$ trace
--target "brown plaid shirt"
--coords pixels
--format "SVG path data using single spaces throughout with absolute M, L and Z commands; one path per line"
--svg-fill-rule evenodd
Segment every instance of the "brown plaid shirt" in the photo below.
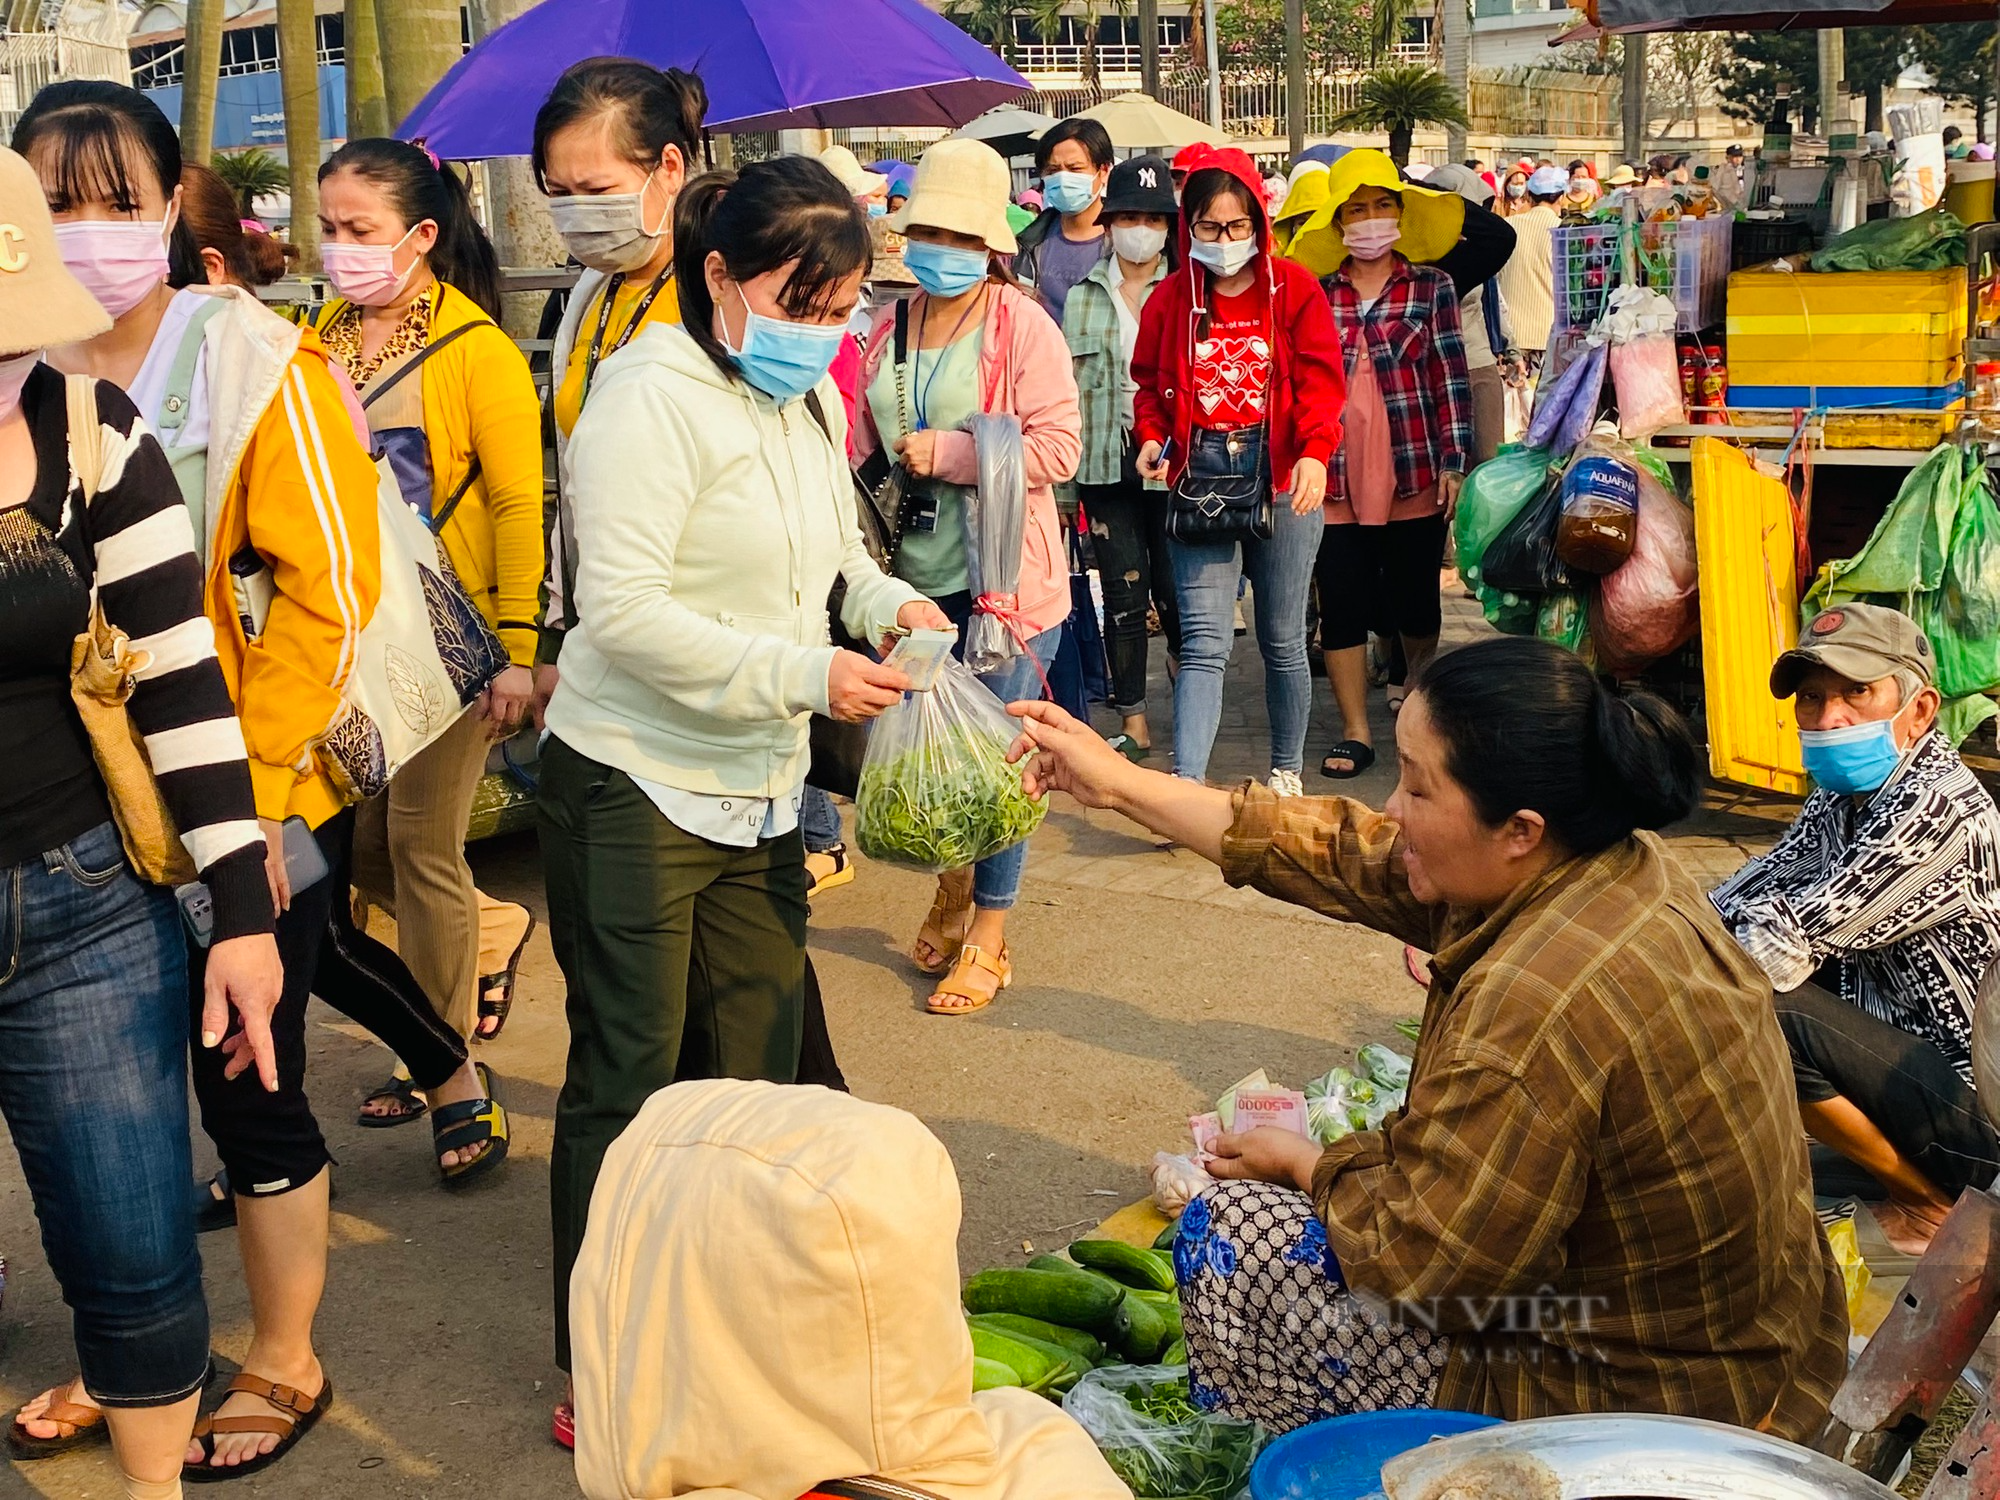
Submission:
M 1350 799 L 1285 799 L 1248 787 L 1223 850 L 1227 880 L 1383 932 L 1436 953 L 1407 1107 L 1380 1131 L 1351 1135 L 1327 1149 L 1314 1176 L 1314 1199 L 1350 1285 L 1453 1339 L 1437 1405 L 1520 1419 L 1575 1412 L 1644 1411 L 1707 1418 L 1809 1439 L 1846 1368 L 1843 1284 L 1816 1219 L 1791 1070 L 1765 978 L 1735 943 L 1687 872 L 1648 834 L 1559 866 L 1490 913 L 1421 904 L 1407 887 L 1394 822 Z

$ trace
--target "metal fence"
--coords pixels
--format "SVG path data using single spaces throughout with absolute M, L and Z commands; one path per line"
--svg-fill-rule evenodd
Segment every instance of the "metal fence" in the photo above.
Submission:
M 10 136 L 20 114 L 40 89 L 57 80 L 93 78 L 131 84 L 129 58 L 122 37 L 115 41 L 66 29 L 54 31 L 21 32 L 0 30 L 0 138 Z

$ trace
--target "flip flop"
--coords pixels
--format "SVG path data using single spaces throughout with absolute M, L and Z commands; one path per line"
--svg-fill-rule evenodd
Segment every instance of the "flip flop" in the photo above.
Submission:
M 1121 733 L 1107 740 L 1107 744 L 1134 764 L 1140 764 L 1151 757 L 1151 747 L 1138 745 L 1130 735 Z
M 1376 752 L 1371 745 L 1353 740 L 1344 740 L 1332 746 L 1323 758 L 1321 772 L 1323 777 L 1342 780 L 1355 778 L 1370 769 L 1376 762 Z M 1348 760 L 1352 767 L 1347 770 L 1335 770 L 1328 767 L 1327 762 L 1337 758 Z
M 35 1461 L 108 1441 L 109 1429 L 103 1409 L 81 1405 L 67 1398 L 78 1382 L 74 1379 L 64 1385 L 46 1410 L 33 1420 L 52 1422 L 72 1428 L 67 1435 L 43 1438 L 27 1433 L 22 1425 L 18 1409 L 9 1425 L 8 1448 L 11 1458 L 21 1462 Z
M 357 1124 L 363 1128 L 386 1129 L 411 1123 L 421 1118 L 428 1112 L 429 1106 L 418 1091 L 412 1079 L 392 1076 L 385 1084 L 381 1085 L 364 1098 L 362 1109 L 357 1112 Z M 365 1107 L 378 1101 L 392 1101 L 399 1106 L 398 1111 L 390 1114 L 370 1114 Z
M 232 1379 L 225 1394 L 248 1393 L 278 1408 L 274 1413 L 231 1417 L 209 1416 L 196 1423 L 192 1439 L 202 1447 L 203 1462 L 183 1465 L 182 1481 L 193 1483 L 217 1482 L 249 1476 L 276 1464 L 306 1435 L 330 1406 L 334 1392 L 330 1378 L 325 1380 L 317 1396 L 310 1398 L 295 1388 L 282 1386 L 246 1372 Z M 269 1452 L 235 1465 L 217 1467 L 213 1463 L 216 1435 L 267 1435 L 279 1436 L 279 1443 Z

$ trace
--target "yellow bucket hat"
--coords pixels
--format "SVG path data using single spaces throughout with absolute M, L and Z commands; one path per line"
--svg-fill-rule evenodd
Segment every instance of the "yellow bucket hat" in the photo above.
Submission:
M 1281 254 L 1314 213 L 1326 206 L 1330 172 L 1324 170 L 1305 172 L 1290 189 L 1279 212 L 1274 216 L 1273 223 Z
M 1396 249 L 1410 261 L 1422 263 L 1436 260 L 1454 247 L 1463 233 L 1465 200 L 1457 194 L 1437 191 L 1403 180 L 1391 159 L 1380 150 L 1356 149 L 1342 156 L 1327 172 L 1302 179 L 1300 187 L 1319 179 L 1325 182 L 1325 199 L 1293 236 L 1288 255 L 1321 277 L 1333 273 L 1347 257 L 1346 246 L 1335 221 L 1338 210 L 1362 187 L 1383 187 L 1402 197 L 1401 238 Z

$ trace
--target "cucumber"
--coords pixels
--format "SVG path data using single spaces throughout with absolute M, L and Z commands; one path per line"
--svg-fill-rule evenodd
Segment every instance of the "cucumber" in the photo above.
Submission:
M 1118 1241 L 1085 1239 L 1075 1242 L 1069 1248 L 1070 1257 L 1083 1267 L 1099 1271 L 1129 1287 L 1166 1292 L 1175 1290 L 1175 1279 L 1171 1259 L 1159 1251 L 1138 1248 Z
M 1123 1299 L 1123 1289 L 1107 1281 L 1094 1281 L 1075 1270 L 1060 1272 L 1038 1269 L 994 1269 L 976 1274 L 965 1286 L 963 1300 L 968 1313 L 1015 1313 L 1070 1327 L 1099 1328 L 1112 1321 Z
M 1177 1295 L 1157 1292 L 1135 1291 L 1128 1295 L 1147 1304 L 1160 1314 L 1167 1326 L 1169 1341 L 1181 1339 L 1183 1332 L 1181 1307 Z
M 1134 1364 L 1151 1364 L 1170 1341 L 1167 1322 L 1157 1308 L 1136 1296 L 1128 1296 L 1122 1306 L 1129 1318 L 1129 1330 L 1119 1342 L 1120 1351 Z
M 1057 1346 L 1081 1357 L 1094 1366 L 1104 1358 L 1105 1351 L 1102 1343 L 1090 1333 L 1019 1314 L 1005 1313 L 990 1313 L 971 1316 L 969 1321 L 976 1326 L 985 1326 L 1010 1335 Z
M 1178 1236 L 1179 1228 L 1179 1221 L 1175 1220 L 1170 1222 L 1156 1239 L 1152 1248 L 1159 1251 L 1171 1252 Z
M 1160 1358 L 1161 1365 L 1186 1367 L 1187 1362 L 1187 1348 L 1185 1339 L 1176 1339 L 1164 1352 Z
M 1039 1254 L 1027 1262 L 1027 1269 L 1053 1271 L 1076 1274 L 1084 1269 L 1071 1260 L 1052 1254 Z
M 975 1337 L 975 1348 L 979 1349 L 979 1336 L 983 1333 L 993 1337 L 1009 1339 L 1056 1362 L 1059 1366 L 1044 1393 L 1059 1393 L 1067 1390 L 1094 1368 L 1094 1362 L 1078 1352 L 1055 1342 L 993 1325 L 991 1319 L 1007 1315 L 976 1315 L 967 1320 Z M 1019 1319 L 1024 1322 L 1035 1323 L 1033 1319 Z
M 1033 1392 L 1044 1393 L 1070 1371 L 1068 1352 L 1049 1345 L 1034 1347 L 1026 1342 L 995 1331 L 976 1327 L 969 1329 L 976 1358 L 996 1361 L 1010 1368 L 1018 1378 L 1017 1383 Z
M 1001 1388 L 1018 1388 L 1021 1384 L 1020 1379 L 1010 1367 L 998 1361 L 975 1356 L 974 1363 L 973 1388 L 975 1392 Z

